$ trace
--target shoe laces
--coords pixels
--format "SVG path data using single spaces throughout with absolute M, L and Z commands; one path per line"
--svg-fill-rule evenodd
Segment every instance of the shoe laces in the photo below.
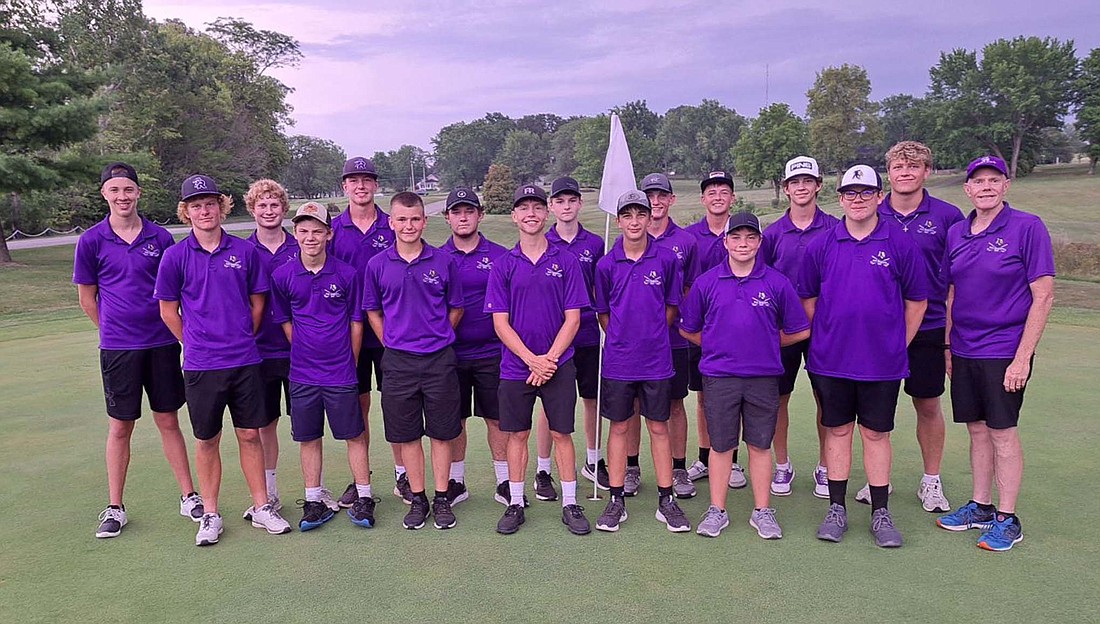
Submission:
M 722 511 L 711 504 L 708 508 L 704 515 L 703 522 L 705 523 L 709 521 L 716 522 L 720 520 L 722 515 Z
M 450 501 L 443 497 L 438 497 L 434 499 L 432 506 L 434 512 L 437 516 L 440 514 L 452 514 Z
M 102 522 L 106 521 L 108 519 L 112 519 L 116 520 L 121 521 L 123 511 L 120 509 L 116 509 L 111 507 L 107 507 L 100 513 L 99 517 L 99 521 Z
M 825 519 L 825 523 L 835 524 L 841 526 L 846 526 L 846 514 L 844 508 L 839 505 L 831 505 Z
M 763 508 L 758 511 L 755 514 L 759 521 L 770 523 L 777 523 L 775 516 L 775 508 Z
M 200 530 L 206 530 L 212 528 L 213 521 L 215 517 L 214 514 L 204 514 L 200 522 Z
M 410 513 L 416 511 L 426 516 L 429 511 L 429 504 L 427 500 L 419 497 L 414 497 L 410 506 Z
M 775 474 L 773 480 L 777 482 L 785 482 L 789 480 L 793 471 L 792 469 L 778 468 L 778 466 L 775 470 Z
M 564 506 L 565 511 L 574 518 L 583 517 L 583 513 L 584 509 L 581 505 L 575 504 Z
M 680 517 L 685 515 L 682 509 L 678 505 L 674 497 L 669 496 L 667 497 L 663 497 L 659 504 L 662 514 L 667 517 L 672 516 Z
M 506 509 L 504 516 L 518 516 L 522 511 L 522 505 L 514 504 L 510 504 Z
M 617 497 L 612 497 L 604 513 L 607 515 L 612 515 L 617 518 L 621 517 L 625 509 L 625 502 Z
M 687 485 L 691 484 L 690 478 L 686 470 L 673 470 L 673 477 L 674 485 Z
M 326 488 L 322 488 L 320 493 L 321 501 L 322 502 L 329 500 L 335 500 L 332 491 Z
M 550 473 L 544 471 L 540 471 L 536 473 L 536 480 L 539 485 L 543 484 L 550 485 L 555 481 Z
M 872 520 L 872 530 L 877 531 L 885 529 L 891 529 L 895 528 L 891 516 L 886 509 L 877 510 L 873 515 Z

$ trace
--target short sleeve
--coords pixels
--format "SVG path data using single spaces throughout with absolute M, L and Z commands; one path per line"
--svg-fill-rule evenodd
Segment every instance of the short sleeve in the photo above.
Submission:
M 780 296 L 780 326 L 785 334 L 793 334 L 810 328 L 810 321 L 794 288 L 788 279 L 777 271 L 778 292 Z
M 609 263 L 613 261 L 609 257 L 607 261 L 601 259 L 596 266 L 594 285 L 595 302 L 594 307 L 595 311 L 600 314 L 606 314 L 610 312 L 610 303 L 612 283 L 611 275 L 612 269 Z
M 1051 238 L 1045 225 L 1038 217 L 1034 217 L 1027 230 L 1023 258 L 1027 281 L 1030 284 L 1041 277 L 1054 276 L 1056 272 Z
M 680 326 L 683 331 L 690 333 L 697 333 L 702 331 L 703 323 L 703 299 L 702 286 L 704 285 L 697 281 L 690 289 L 679 307 L 680 319 Z
M 267 293 L 270 289 L 269 274 L 263 258 L 255 246 L 250 246 L 249 253 L 250 257 L 248 265 L 249 294 L 254 294 Z
M 448 253 L 447 258 L 447 273 L 448 277 L 447 284 L 446 302 L 449 309 L 456 309 L 463 308 L 464 303 L 463 298 L 464 296 L 457 262 Z
M 592 305 L 591 298 L 587 290 L 582 268 L 576 258 L 567 252 L 559 254 L 564 269 L 564 304 L 563 309 L 567 310 L 574 309 L 583 309 Z
M 178 246 L 169 249 L 165 252 L 157 273 L 154 291 L 154 298 L 163 301 L 179 301 L 181 296 L 183 277 L 182 265 L 183 259 L 183 253 L 174 253 L 184 249 Z
M 822 236 L 808 246 L 800 267 L 797 291 L 798 296 L 804 300 L 820 296 L 821 276 L 821 263 L 824 257 L 824 241 L 826 237 Z
M 284 278 L 282 271 L 276 271 L 271 280 L 269 302 L 273 322 L 280 324 L 291 320 L 291 311 L 288 280 Z
M 96 245 L 92 237 L 98 235 L 93 232 L 89 232 L 79 238 L 75 249 L 74 258 L 73 283 L 84 285 L 95 285 L 99 284 L 98 275 L 98 261 Z

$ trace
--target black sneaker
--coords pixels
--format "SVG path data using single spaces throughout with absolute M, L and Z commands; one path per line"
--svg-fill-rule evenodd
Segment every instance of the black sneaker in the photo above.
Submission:
M 509 505 L 501 519 L 498 522 L 496 529 L 498 533 L 508 535 L 516 533 L 521 525 L 525 522 L 525 518 L 523 508 L 518 505 Z
M 575 535 L 585 535 L 591 532 L 591 527 L 589 522 L 583 512 L 584 508 L 576 504 L 563 506 L 562 517 L 562 521 L 567 527 L 569 531 Z
M 508 481 L 503 481 L 497 487 L 494 496 L 494 500 L 503 505 L 509 506 L 511 497 L 509 483 Z M 524 494 L 523 507 L 526 508 L 530 506 L 529 501 Z
M 376 502 L 372 497 L 360 497 L 355 500 L 350 509 L 346 512 L 354 524 L 366 528 L 372 528 L 375 524 L 375 519 L 374 515 Z
M 357 499 L 359 498 L 358 491 L 354 482 L 350 483 L 337 501 L 339 508 L 347 509 L 353 507 Z
M 334 513 L 330 508 L 320 501 L 299 501 L 303 510 L 303 515 L 299 523 L 299 527 L 300 531 L 308 531 L 319 527 L 330 520 L 334 517 Z
M 405 504 L 408 505 L 412 503 L 414 497 L 408 481 L 407 473 L 402 473 L 399 477 L 397 477 L 393 491 L 394 495 L 400 497 Z
M 606 466 L 605 460 L 600 459 L 596 465 L 585 463 L 581 471 L 582 475 L 589 480 L 595 482 L 598 488 L 605 491 L 610 489 L 609 480 L 609 475 Z
M 624 500 L 623 499 L 612 496 L 604 511 L 597 520 L 596 527 L 599 531 L 616 532 L 619 530 L 620 524 L 626 520 L 628 516 Z
M 435 528 L 444 530 L 454 527 L 456 523 L 456 518 L 452 510 L 448 492 L 448 496 L 439 496 L 435 497 L 432 503 L 432 514 L 434 518 L 434 524 Z
M 109 538 L 118 536 L 127 522 L 126 512 L 123 507 L 108 506 L 101 513 L 99 517 L 100 524 L 98 526 L 95 535 L 98 538 Z
M 409 510 L 403 520 L 403 524 L 406 529 L 415 530 L 422 528 L 429 513 L 429 504 L 426 498 L 420 497 L 414 497 L 410 504 Z
M 464 483 L 453 479 L 448 482 L 447 499 L 450 505 L 453 506 L 465 501 L 469 498 L 469 494 Z
M 553 484 L 553 478 L 547 471 L 538 471 L 535 476 L 535 492 L 537 500 L 546 501 L 554 501 L 558 500 L 558 494 Z
M 664 523 L 670 532 L 687 532 L 691 530 L 690 523 L 685 514 L 671 495 L 667 497 L 660 497 L 658 508 L 655 514 L 655 518 L 659 521 Z

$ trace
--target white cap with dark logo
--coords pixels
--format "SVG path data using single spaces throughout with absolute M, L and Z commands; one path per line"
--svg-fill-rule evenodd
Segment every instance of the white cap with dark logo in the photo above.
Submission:
M 846 170 L 836 191 L 841 192 L 853 187 L 867 187 L 881 190 L 883 187 L 881 176 L 871 167 L 867 165 L 861 164 L 852 167 Z
M 816 178 L 820 180 L 821 176 L 818 163 L 814 158 L 806 156 L 797 156 L 788 160 L 784 168 L 784 172 L 783 183 L 797 176 L 806 175 Z

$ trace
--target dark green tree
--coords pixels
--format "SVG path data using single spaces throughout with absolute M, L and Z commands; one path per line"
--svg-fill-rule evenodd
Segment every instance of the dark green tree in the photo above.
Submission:
M 1094 176 L 1100 156 L 1100 48 L 1094 48 L 1081 63 L 1081 73 L 1076 85 L 1078 106 L 1076 116 L 1076 127 L 1080 139 L 1088 144 L 1087 151 L 1090 162 L 1089 174 Z
M 781 182 L 786 161 L 795 156 L 809 154 L 809 133 L 805 122 L 793 113 L 786 103 L 775 103 L 761 110 L 757 118 L 753 119 L 742 133 L 740 139 L 728 156 L 736 163 L 738 172 L 750 187 L 770 184 L 774 192 L 776 202 L 780 199 Z
M 289 193 L 293 195 L 308 198 L 316 198 L 334 195 L 340 193 L 340 180 L 339 173 L 346 158 L 344 149 L 332 141 L 304 135 L 290 136 L 288 143 L 290 160 L 282 180 Z
M 866 70 L 859 66 L 845 64 L 839 67 L 828 67 L 818 73 L 813 86 L 807 93 L 808 101 L 807 112 L 811 150 L 820 163 L 828 170 L 840 170 L 856 158 L 863 147 L 876 147 L 881 144 L 882 130 L 877 116 L 878 106 L 870 100 L 871 84 Z
M 667 170 L 675 170 L 677 174 L 701 177 L 714 170 L 729 168 L 732 164 L 729 158 L 730 151 L 737 142 L 746 124 L 746 120 L 734 110 L 726 107 L 716 100 L 703 100 L 699 106 L 684 105 L 673 108 L 666 112 L 661 120 L 657 138 Z
M 490 214 L 507 214 L 511 212 L 513 195 L 516 187 L 516 183 L 508 166 L 501 164 L 494 163 L 489 166 L 484 182 L 482 202 L 486 212 Z
M 549 164 L 550 150 L 550 143 L 549 139 L 527 130 L 514 130 L 507 135 L 498 156 L 497 161 L 508 166 L 517 184 L 526 184 L 534 182 L 545 173 Z

